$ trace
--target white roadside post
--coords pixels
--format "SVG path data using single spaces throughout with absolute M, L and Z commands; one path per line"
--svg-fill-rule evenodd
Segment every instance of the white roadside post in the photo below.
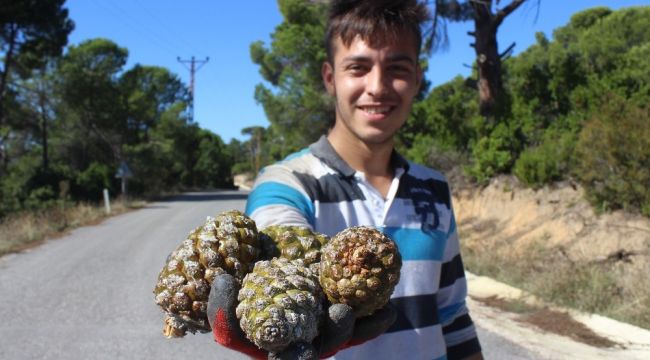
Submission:
M 103 195 L 105 207 L 105 211 L 108 216 L 111 212 L 110 202 L 108 189 L 104 188 L 103 191 Z

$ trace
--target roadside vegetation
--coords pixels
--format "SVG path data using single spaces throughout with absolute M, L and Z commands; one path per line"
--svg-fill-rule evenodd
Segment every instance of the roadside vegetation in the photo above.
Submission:
M 561 256 L 557 248 L 538 244 L 537 248 L 526 249 L 514 256 L 503 248 L 498 249 L 492 248 L 487 251 L 479 251 L 475 246 L 464 246 L 463 251 L 465 263 L 468 269 L 474 273 L 494 278 L 529 292 L 548 302 L 590 313 L 595 313 L 645 328 L 650 330 L 650 292 L 647 279 L 638 277 L 644 274 L 638 271 L 633 278 L 626 267 L 630 265 L 620 260 L 610 259 L 599 261 L 572 262 Z
M 111 213 L 107 214 L 104 207 L 96 204 L 86 203 L 70 203 L 63 202 L 43 209 L 13 213 L 0 219 L 0 256 L 10 253 L 21 251 L 37 245 L 46 239 L 60 236 L 75 228 L 99 223 L 108 216 L 114 216 L 142 206 L 145 202 L 140 200 L 126 202 L 120 200 L 111 203 Z

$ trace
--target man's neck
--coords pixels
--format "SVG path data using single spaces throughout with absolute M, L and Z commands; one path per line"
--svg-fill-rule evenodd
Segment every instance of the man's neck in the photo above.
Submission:
M 352 136 L 348 136 L 343 132 L 338 132 L 334 128 L 328 136 L 328 140 L 334 149 L 343 160 L 351 167 L 357 171 L 363 172 L 367 180 L 386 198 L 394 173 L 390 163 L 393 150 L 393 140 L 381 143 L 366 143 L 357 138 Z

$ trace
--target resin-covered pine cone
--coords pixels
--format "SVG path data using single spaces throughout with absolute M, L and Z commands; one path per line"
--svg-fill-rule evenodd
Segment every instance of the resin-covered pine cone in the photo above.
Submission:
M 328 242 L 329 238 L 325 235 L 311 231 L 309 228 L 301 226 L 277 225 L 273 225 L 260 230 L 260 241 L 265 253 L 264 255 L 266 259 L 270 259 L 274 257 L 281 257 L 291 260 L 298 259 L 302 259 L 307 266 L 320 261 L 320 251 L 322 246 Z
M 394 241 L 373 227 L 358 226 L 345 229 L 334 236 L 321 250 L 320 275 L 320 283 L 327 297 L 330 302 L 347 304 L 353 308 L 357 317 L 367 316 L 386 305 L 400 277 L 401 257 Z
M 291 344 L 308 343 L 314 339 L 318 332 L 319 323 L 323 313 L 322 304 L 324 300 L 317 276 L 300 260 L 289 260 L 282 258 L 275 258 L 267 261 L 258 261 L 255 265 L 253 271 L 244 278 L 238 297 L 240 302 L 236 309 L 236 314 L 240 321 L 240 326 L 248 338 L 260 348 L 270 352 L 280 352 Z
M 163 332 L 166 337 L 183 337 L 188 330 L 193 333 L 197 331 L 204 332 L 210 331 L 206 310 L 211 283 L 218 274 L 227 273 L 241 281 L 252 268 L 259 254 L 258 233 L 254 221 L 238 211 L 227 211 L 219 214 L 215 217 L 208 217 L 205 223 L 194 230 L 188 236 L 168 257 L 165 265 L 159 274 L 154 293 L 156 302 L 166 314 Z

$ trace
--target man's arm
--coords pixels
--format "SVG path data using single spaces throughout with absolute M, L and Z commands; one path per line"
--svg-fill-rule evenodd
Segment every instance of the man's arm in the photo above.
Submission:
M 256 222 L 258 229 L 262 229 L 270 225 L 293 225 L 306 226 L 313 229 L 315 218 L 315 212 L 312 201 L 307 195 L 301 183 L 291 170 L 281 165 L 275 165 L 267 166 L 258 176 L 246 204 L 246 214 Z

